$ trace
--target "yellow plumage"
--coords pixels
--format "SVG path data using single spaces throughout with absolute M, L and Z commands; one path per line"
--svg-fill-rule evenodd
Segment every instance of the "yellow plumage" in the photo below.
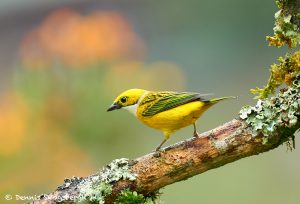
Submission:
M 199 101 L 195 101 L 197 102 L 191 102 L 159 113 L 150 117 L 148 117 L 142 116 L 142 113 L 146 107 L 147 106 L 139 106 L 137 110 L 137 118 L 145 124 L 153 128 L 158 129 L 163 131 L 165 135 L 168 135 L 173 132 L 186 126 L 194 124 L 196 121 L 201 115 L 208 107 L 204 107 L 206 103 Z
M 229 98 L 234 98 L 232 97 L 226 97 L 208 100 L 204 98 L 205 96 L 198 93 L 183 92 L 179 93 L 175 92 L 156 92 L 139 89 L 130 89 L 120 94 L 108 110 L 109 111 L 122 108 L 126 109 L 133 113 L 141 122 L 150 127 L 161 130 L 164 135 L 164 141 L 158 146 L 156 150 L 159 150 L 162 145 L 169 139 L 171 133 L 182 128 L 190 125 L 194 125 L 194 136 L 198 135 L 195 124 L 198 118 L 210 107 L 219 101 Z

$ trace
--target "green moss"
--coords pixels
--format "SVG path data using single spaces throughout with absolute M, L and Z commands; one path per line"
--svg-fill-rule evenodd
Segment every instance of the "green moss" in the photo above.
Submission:
M 277 0 L 275 1 L 279 9 L 283 9 L 284 5 L 286 4 L 287 0 Z
M 118 196 L 114 204 L 154 204 L 156 198 L 149 197 L 145 197 L 141 194 L 139 194 L 136 192 L 135 191 L 133 192 L 129 190 L 123 190 Z
M 250 91 L 254 94 L 258 94 L 257 98 L 262 98 L 260 99 L 267 98 L 269 94 L 273 94 L 278 87 L 284 83 L 290 86 L 295 78 L 299 73 L 300 69 L 300 51 L 298 51 L 292 54 L 287 54 L 284 58 L 282 57 L 281 56 L 278 60 L 279 64 L 273 64 L 270 71 L 271 73 L 268 83 L 264 88 L 260 89 L 260 88 L 253 89 Z
M 258 100 L 257 104 L 253 107 L 249 106 L 244 106 L 240 112 L 240 118 L 245 120 L 251 130 L 255 134 L 261 132 L 265 137 L 263 141 L 266 143 L 270 137 L 274 135 L 277 132 L 278 128 L 293 127 L 299 123 L 300 112 L 299 114 L 300 106 L 300 75 L 297 75 L 288 89 L 281 90 L 276 96 L 262 100 Z
M 299 21 L 300 19 L 298 13 L 296 13 L 288 12 L 287 8 L 288 2 L 287 0 L 277 0 L 276 2 L 280 10 L 275 14 L 275 27 L 273 28 L 274 32 L 274 36 L 267 36 L 267 40 L 269 41 L 269 44 L 277 47 L 281 47 L 282 45 L 287 44 L 290 48 L 294 48 L 298 44 L 300 44 L 300 38 L 299 27 L 294 23 Z

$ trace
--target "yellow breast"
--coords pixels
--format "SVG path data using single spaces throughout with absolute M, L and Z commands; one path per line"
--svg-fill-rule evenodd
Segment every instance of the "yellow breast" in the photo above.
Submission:
M 194 101 L 174 108 L 166 111 L 161 112 L 152 116 L 143 116 L 142 114 L 145 109 L 148 107 L 142 105 L 137 108 L 137 117 L 140 121 L 149 126 L 153 128 L 161 130 L 164 132 L 168 132 L 170 133 L 175 131 L 181 128 L 191 125 L 196 122 L 196 120 L 200 117 L 202 113 L 210 107 L 210 105 L 203 103 L 205 102 L 198 101 Z

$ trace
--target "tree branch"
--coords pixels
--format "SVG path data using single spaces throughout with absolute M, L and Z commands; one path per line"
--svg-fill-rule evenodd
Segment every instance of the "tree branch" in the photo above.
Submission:
M 153 153 L 144 156 L 131 161 L 125 159 L 115 160 L 100 172 L 94 175 L 83 178 L 74 178 L 65 180 L 65 184 L 61 186 L 53 193 L 47 196 L 42 196 L 40 200 L 33 203 L 54 203 L 58 201 L 69 202 L 86 200 L 100 203 L 105 201 L 105 203 L 115 203 L 120 197 L 140 196 L 140 198 L 149 198 L 154 201 L 156 192 L 161 188 L 175 182 L 187 179 L 193 176 L 248 156 L 255 155 L 268 151 L 277 147 L 281 144 L 289 140 L 300 126 L 299 112 L 300 106 L 300 76 L 296 81 L 298 86 L 288 88 L 287 90 L 270 99 L 260 100 L 255 107 L 247 107 L 241 111 L 241 117 L 245 119 L 235 119 L 217 128 L 202 134 L 197 138 L 192 138 L 165 148 L 159 157 L 155 157 Z M 269 124 L 276 119 L 276 127 L 273 132 L 265 132 L 270 128 Z M 262 118 L 271 112 L 275 117 L 266 117 L 255 122 L 250 118 L 254 117 Z M 285 107 L 285 104 L 290 104 L 295 102 L 294 106 Z M 261 129 L 257 129 L 257 125 L 262 123 Z M 276 101 L 280 101 L 280 107 L 278 107 Z M 129 192 L 136 192 L 136 194 L 129 194 Z M 292 122 L 295 118 L 290 115 L 296 116 L 296 120 Z

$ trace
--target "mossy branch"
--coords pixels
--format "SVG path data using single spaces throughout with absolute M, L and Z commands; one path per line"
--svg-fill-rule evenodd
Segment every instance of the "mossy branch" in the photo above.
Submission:
M 271 65 L 270 74 L 270 76 L 267 84 L 263 89 L 259 88 L 249 90 L 254 94 L 258 94 L 259 95 L 255 98 L 262 99 L 267 98 L 270 94 L 274 94 L 277 88 L 283 84 L 290 86 L 293 81 L 298 74 L 299 74 L 300 60 L 300 51 L 298 51 L 292 54 L 288 54 L 284 57 L 279 57 L 278 62 L 280 63 Z
M 255 107 L 246 107 L 241 110 L 240 117 L 212 130 L 202 134 L 200 137 L 186 140 L 169 147 L 165 148 L 159 157 L 155 157 L 152 153 L 134 160 L 122 159 L 115 160 L 104 168 L 102 171 L 90 176 L 83 178 L 78 178 L 66 179 L 64 184 L 56 189 L 56 191 L 48 195 L 43 195 L 40 200 L 33 203 L 46 203 L 65 202 L 70 203 L 82 201 L 101 203 L 155 203 L 158 196 L 157 192 L 163 187 L 179 181 L 184 180 L 196 175 L 248 156 L 255 155 L 268 151 L 277 147 L 285 142 L 294 141 L 294 133 L 300 128 L 300 78 L 299 76 L 293 81 L 293 85 L 270 99 L 260 100 Z
M 267 36 L 267 40 L 269 41 L 269 45 L 273 46 L 280 47 L 287 44 L 289 48 L 294 48 L 300 44 L 300 0 L 276 0 L 277 5 L 279 10 L 275 15 L 275 19 L 274 36 Z M 259 95 L 255 98 L 267 98 L 270 94 L 274 94 L 277 88 L 284 83 L 289 85 L 291 82 L 299 72 L 300 60 L 300 51 L 299 51 L 292 54 L 288 54 L 284 57 L 280 57 L 278 60 L 279 63 L 271 66 L 270 72 L 270 76 L 267 84 L 264 88 L 260 88 L 252 89 L 251 92 Z

